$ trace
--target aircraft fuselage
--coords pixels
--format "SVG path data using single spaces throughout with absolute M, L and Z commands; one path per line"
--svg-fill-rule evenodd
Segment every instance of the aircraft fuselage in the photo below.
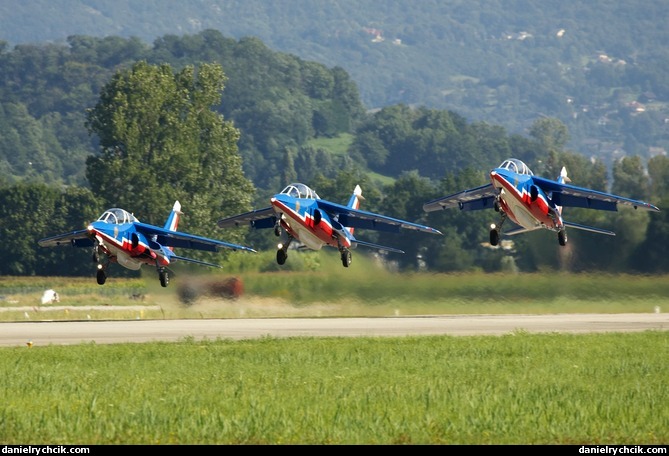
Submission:
M 554 231 L 561 231 L 564 227 L 559 210 L 545 194 L 541 189 L 535 186 L 536 198 L 532 198 L 532 177 L 527 175 L 507 174 L 494 169 L 490 175 L 493 186 L 498 190 L 501 208 L 513 222 L 527 229 L 545 228 Z
M 347 237 L 340 235 L 327 214 L 319 208 L 315 200 L 298 198 L 285 197 L 278 195 L 271 199 L 271 203 L 280 221 L 281 227 L 289 234 L 308 248 L 314 250 L 320 250 L 325 244 L 337 248 L 343 247 L 350 248 L 352 244 Z
M 168 258 L 150 249 L 146 240 L 140 233 L 129 233 L 128 229 L 123 229 L 123 225 L 116 225 L 104 224 L 113 226 L 113 229 L 93 225 L 89 229 L 92 233 L 105 254 L 122 266 L 131 270 L 139 270 L 143 264 L 155 266 L 157 264 L 161 266 L 168 266 L 170 262 Z M 136 236 L 137 241 L 133 247 L 132 234 Z

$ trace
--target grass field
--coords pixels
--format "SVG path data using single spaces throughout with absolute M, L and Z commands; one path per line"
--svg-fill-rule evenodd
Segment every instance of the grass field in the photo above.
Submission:
M 467 337 L 443 336 L 396 338 L 303 338 L 197 342 L 189 340 L 173 343 L 26 347 L 0 349 L 0 372 L 3 378 L 0 401 L 0 441 L 9 444 L 629 444 L 667 444 L 669 440 L 669 392 L 667 388 L 669 341 L 666 332 L 576 335 L 533 335 L 522 332 L 504 336 Z
M 669 444 L 669 389 L 665 388 L 669 372 L 669 334 L 665 331 L 569 335 L 516 333 L 504 336 L 439 336 L 392 338 L 309 338 L 193 341 L 188 339 L 174 343 L 53 346 L 0 348 L 0 373 L 4 380 L 0 395 L 0 442 L 10 444 L 661 444 Z M 321 256 L 302 271 L 263 272 L 238 270 L 197 275 L 184 270 L 164 289 L 151 271 L 136 279 L 113 277 L 100 287 L 93 278 L 0 277 L 0 321 L 97 319 L 419 315 L 423 314 L 569 313 L 665 312 L 669 305 L 669 276 L 654 276 L 575 274 L 397 274 L 367 264 L 355 268 L 325 267 L 327 256 Z M 207 284 L 223 281 L 233 275 L 243 280 L 244 292 L 238 299 L 227 299 L 207 293 Z M 181 285 L 200 285 L 202 295 L 187 305 L 178 298 Z M 61 302 L 42 305 L 39 299 L 46 288 L 58 291 Z

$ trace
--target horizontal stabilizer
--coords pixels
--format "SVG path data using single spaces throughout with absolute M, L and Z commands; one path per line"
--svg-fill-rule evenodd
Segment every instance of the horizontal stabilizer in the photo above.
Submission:
M 211 263 L 210 263 L 194 259 L 171 254 L 169 259 L 174 259 L 198 264 L 208 266 L 219 268 L 223 267 L 217 264 Z
M 593 227 L 589 226 L 582 225 L 570 222 L 564 222 L 564 225 L 569 227 L 586 231 L 613 236 L 616 234 L 612 231 Z
M 429 212 L 457 207 L 461 210 L 466 211 L 486 209 L 490 209 L 494 208 L 494 202 L 497 195 L 496 189 L 490 183 L 475 188 L 469 189 L 447 196 L 436 199 L 426 203 L 423 206 L 424 211 Z
M 532 231 L 534 231 L 540 228 L 540 226 L 537 226 L 533 228 L 526 228 L 522 227 L 518 226 L 520 227 L 514 228 L 504 232 L 503 234 L 508 236 L 515 235 Z
M 392 247 L 384 246 L 368 242 L 362 241 L 356 239 L 352 241 L 353 243 L 354 244 L 363 246 L 376 249 L 379 250 L 392 252 L 397 253 L 406 253 L 402 250 L 398 249 Z
M 218 220 L 217 224 L 219 228 L 232 228 L 246 225 L 256 229 L 273 228 L 276 224 L 277 219 L 273 207 L 266 207 L 241 214 L 225 218 Z

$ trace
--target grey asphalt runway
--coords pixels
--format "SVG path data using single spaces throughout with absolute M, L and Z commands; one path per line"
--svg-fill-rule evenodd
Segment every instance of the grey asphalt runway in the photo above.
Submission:
M 178 341 L 187 338 L 202 340 L 231 339 L 235 340 L 266 337 L 296 337 L 300 336 L 323 337 L 389 336 L 447 335 L 460 336 L 485 335 L 501 335 L 517 332 L 540 333 L 567 333 L 622 332 L 654 330 L 669 330 L 669 313 L 628 313 L 624 314 L 565 314 L 543 315 L 465 315 L 357 318 L 281 318 L 170 320 L 88 321 L 36 322 L 18 322 L 0 323 L 0 346 L 24 346 L 29 343 L 33 346 L 64 345 L 87 343 L 107 344 L 118 343 L 142 343 L 156 341 Z

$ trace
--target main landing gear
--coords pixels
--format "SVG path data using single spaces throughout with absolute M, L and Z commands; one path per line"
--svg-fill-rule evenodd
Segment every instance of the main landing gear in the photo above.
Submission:
M 564 246 L 566 245 L 567 241 L 567 237 L 566 230 L 563 229 L 558 232 L 558 237 L 559 245 Z
M 339 251 L 340 249 L 341 260 L 344 267 L 349 267 L 351 263 L 352 259 L 352 255 L 349 249 L 341 247 L 340 247 Z
M 167 287 L 169 283 L 169 274 L 168 270 L 164 267 L 158 267 L 158 271 L 160 283 L 162 287 Z
M 343 246 L 340 241 L 341 241 L 339 237 L 337 236 L 332 236 L 334 237 L 332 238 L 337 240 L 338 248 L 339 251 L 342 264 L 346 268 L 350 266 L 352 259 L 352 255 L 349 249 Z

